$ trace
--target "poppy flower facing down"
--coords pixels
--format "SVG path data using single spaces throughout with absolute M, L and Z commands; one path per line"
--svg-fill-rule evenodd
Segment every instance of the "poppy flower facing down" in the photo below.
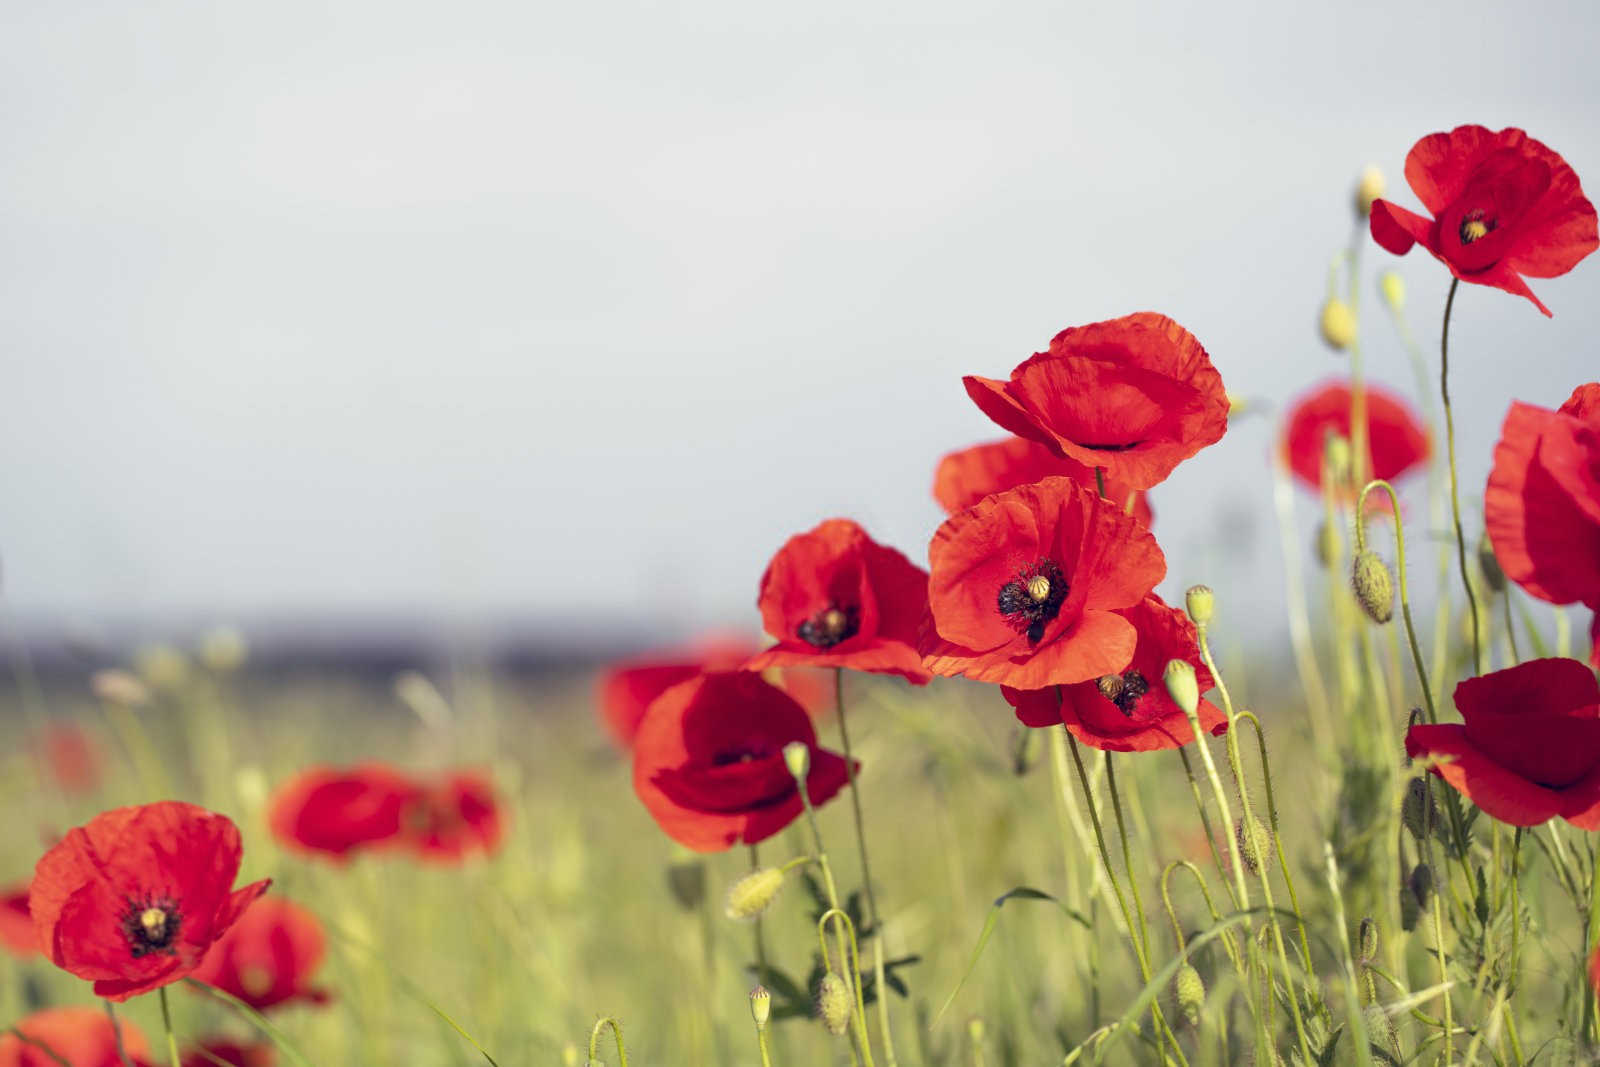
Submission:
M 455 773 L 437 784 L 421 787 L 408 800 L 402 814 L 402 842 L 424 859 L 444 863 L 460 862 L 471 854 L 491 855 L 499 846 L 504 831 L 500 808 L 492 784 L 484 777 L 470 773 Z
M 15 1032 L 0 1033 L 0 1067 L 59 1067 L 63 1061 L 71 1067 L 124 1067 L 118 1052 L 116 1030 L 106 1012 L 97 1007 L 76 1006 L 46 1009 L 25 1017 L 14 1025 Z M 129 1021 L 120 1020 L 123 1047 L 137 1067 L 145 1067 L 151 1048 L 143 1033 Z
M 1169 696 L 1163 678 L 1168 661 L 1181 658 L 1194 666 L 1200 692 L 1208 691 L 1214 683 L 1199 654 L 1195 627 L 1183 611 L 1172 608 L 1152 593 L 1136 606 L 1119 612 L 1137 631 L 1137 646 L 1126 669 L 1089 681 L 1060 687 L 1025 691 L 1003 685 L 1002 694 L 1025 726 L 1045 728 L 1064 724 L 1079 741 L 1098 749 L 1123 752 L 1150 751 L 1182 747 L 1195 739 L 1185 713 Z M 1197 710 L 1203 728 L 1218 736 L 1227 731 L 1227 715 L 1208 701 L 1202 700 Z
M 209 951 L 198 968 L 189 977 L 222 990 L 260 1011 L 297 1001 L 319 1004 L 327 1002 L 327 993 L 308 984 L 325 953 L 325 939 L 319 923 L 313 914 L 287 900 L 266 896 L 256 901 Z
M 831 667 L 898 675 L 917 685 L 931 680 L 916 650 L 917 633 L 927 605 L 927 574 L 897 551 L 874 542 L 858 524 L 846 519 L 832 519 L 789 539 L 771 561 L 762 577 L 758 602 L 765 629 L 778 643 L 748 660 L 747 669 L 760 670 L 772 667 Z
M 1353 393 L 1347 381 L 1328 382 L 1297 400 L 1288 414 L 1279 448 L 1286 464 L 1300 482 L 1315 490 L 1321 490 L 1327 437 L 1334 434 L 1347 440 L 1351 437 L 1350 407 Z M 1432 450 L 1427 433 L 1405 401 L 1393 393 L 1369 386 L 1366 390 L 1369 453 L 1367 468 L 1372 477 L 1392 481 L 1425 464 Z
M 779 832 L 803 812 L 802 800 L 781 753 L 785 744 L 801 741 L 812 750 L 806 789 L 814 805 L 822 805 L 848 782 L 844 758 L 818 747 L 811 719 L 792 697 L 750 671 L 712 672 L 669 689 L 650 706 L 635 740 L 633 777 L 636 793 L 657 822 L 672 839 L 698 852 L 722 851 L 738 843 L 755 844 Z
M 930 546 L 930 617 L 923 633 L 924 662 L 932 672 L 1029 689 L 1091 681 L 1126 670 L 1138 644 L 1135 627 L 1119 612 L 1139 604 L 1165 575 L 1165 560 L 1154 538 L 1141 524 L 1089 490 L 1066 478 L 1051 478 L 992 496 L 948 519 L 937 531 Z
M 232 888 L 243 855 L 238 829 L 229 818 L 186 803 L 168 801 L 102 812 L 84 826 L 72 830 L 37 862 L 29 902 L 40 946 L 57 966 L 94 983 L 94 995 L 118 1002 L 181 979 L 199 966 L 207 951 L 270 884 L 266 879 L 236 890 Z
M 1559 815 L 1581 829 L 1600 829 L 1600 685 L 1586 665 L 1571 659 L 1539 659 L 1459 683 L 1453 697 L 1465 723 L 1412 726 L 1405 737 L 1408 756 L 1437 759 L 1431 770 L 1492 817 L 1514 826 L 1535 826 Z
M 1392 253 L 1402 256 L 1419 243 L 1458 279 L 1494 287 L 1527 298 L 1547 316 L 1551 314 L 1528 287 L 1523 277 L 1550 278 L 1566 273 L 1598 246 L 1595 208 L 1583 194 L 1577 175 L 1561 156 L 1516 127 L 1493 131 L 1475 124 L 1425 136 L 1409 151 L 1404 169 L 1407 181 L 1432 218 L 1419 215 L 1380 198 L 1373 203 L 1369 224 L 1374 241 Z
M 327 855 L 341 860 L 354 850 L 395 841 L 401 832 L 401 815 L 418 788 L 404 776 L 378 764 L 343 770 L 321 766 L 307 769 L 277 788 L 268 805 L 268 822 L 275 839 L 290 851 Z
M 0 893 L 0 945 L 17 957 L 30 957 L 40 952 L 29 906 L 29 886 L 14 886 Z
M 1054 476 L 1068 477 L 1086 486 L 1096 486 L 1094 471 L 1075 461 L 1057 456 L 1045 445 L 1017 436 L 946 454 L 936 469 L 933 496 L 949 515 L 973 506 L 986 496 Z M 1146 493 L 1108 479 L 1105 496 L 1114 503 L 1120 503 L 1147 528 L 1152 527 L 1153 517 Z
M 1514 401 L 1503 424 L 1485 494 L 1485 523 L 1496 557 L 1505 575 L 1536 597 L 1557 604 L 1580 602 L 1600 611 L 1600 383 L 1580 386 L 1557 412 Z
M 1160 314 L 1143 312 L 1061 331 L 1047 348 L 1016 367 L 1006 382 L 969 375 L 963 380 L 969 396 L 988 417 L 1013 434 L 1045 445 L 1051 451 L 1091 469 L 1104 469 L 1107 479 L 1130 489 L 1146 489 L 1161 482 L 1183 460 L 1221 439 L 1226 430 L 1229 404 L 1221 378 L 1197 339 L 1176 322 Z

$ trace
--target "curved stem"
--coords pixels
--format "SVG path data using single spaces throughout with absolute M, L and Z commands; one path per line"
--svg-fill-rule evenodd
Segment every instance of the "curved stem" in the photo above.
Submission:
M 621 1029 L 618 1021 L 614 1017 L 607 1016 L 597 1020 L 592 1030 L 589 1043 L 589 1060 L 598 1060 L 598 1045 L 603 1029 L 609 1025 L 613 1033 L 621 1067 L 627 1067 L 628 1062 Z
M 1468 569 L 1463 525 L 1461 519 L 1452 406 L 1448 389 L 1448 344 L 1449 328 L 1453 304 L 1459 284 L 1459 278 L 1452 278 L 1444 313 L 1441 340 L 1441 359 L 1440 388 L 1445 419 L 1449 472 L 1449 485 L 1453 524 L 1456 537 L 1460 575 L 1466 592 L 1468 608 L 1471 615 L 1473 640 L 1474 674 L 1482 674 L 1484 669 L 1482 640 L 1476 599 Z
M 841 961 L 842 966 L 858 977 L 861 972 L 859 950 L 855 927 L 847 912 L 835 905 L 822 914 L 817 920 L 817 931 L 823 958 L 827 960 L 827 950 L 825 929 L 830 920 L 835 924 L 835 935 L 842 947 L 848 935 L 849 956 Z M 865 1005 L 861 984 L 858 980 L 851 983 L 855 1004 L 852 1014 L 857 1039 L 861 1046 L 867 1067 L 873 1067 L 873 1058 L 866 1025 Z
M 116 1014 L 115 1007 L 111 1001 L 107 1000 L 104 1003 L 106 1012 L 111 1025 L 115 1045 L 118 1057 L 124 1067 L 135 1067 L 126 1049 L 120 1022 Z

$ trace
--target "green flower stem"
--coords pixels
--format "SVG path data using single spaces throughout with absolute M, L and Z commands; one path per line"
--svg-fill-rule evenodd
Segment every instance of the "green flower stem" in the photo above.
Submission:
M 1442 895 L 1436 892 L 1433 895 L 1432 904 L 1440 985 L 1444 986 L 1442 994 L 1443 1014 L 1443 1039 L 1445 1046 L 1445 1054 L 1442 1062 L 1447 1065 L 1454 1061 L 1454 1033 L 1444 933 Z
M 759 983 L 770 986 L 771 971 L 767 960 L 762 915 L 757 915 L 753 924 L 753 940 Z M 752 844 L 748 847 L 750 870 L 755 871 L 760 869 L 758 846 Z
M 114 1005 L 109 999 L 104 1002 L 106 1012 L 111 1025 L 116 1050 L 123 1067 L 135 1067 L 126 1049 L 120 1022 L 117 1016 Z
M 1584 1024 L 1579 1031 L 1589 1033 L 1592 1040 L 1600 1044 L 1600 1000 L 1588 984 L 1585 965 L 1600 939 L 1600 848 L 1594 852 L 1589 891 L 1589 899 L 1585 925 L 1584 952 L 1580 958 L 1579 979 L 1582 1000 L 1584 1007 Z
M 1370 457 L 1369 430 L 1360 345 L 1360 317 L 1359 254 L 1364 242 L 1366 227 L 1358 218 L 1347 257 L 1348 269 L 1348 305 L 1355 328 L 1347 349 L 1350 361 L 1351 393 L 1350 415 L 1351 431 L 1352 471 L 1354 484 L 1361 484 L 1367 476 Z
M 1195 774 L 1185 745 L 1176 749 L 1183 764 L 1185 772 L 1202 826 L 1207 839 L 1208 848 L 1216 868 L 1230 897 L 1236 896 L 1234 887 L 1228 880 L 1228 870 L 1218 851 L 1214 831 L 1204 801 L 1199 782 Z M 1244 906 L 1235 898 L 1233 902 L 1237 909 Z M 1231 941 L 1231 934 L 1225 934 L 1224 938 Z
M 620 1067 L 627 1067 L 628 1062 L 620 1023 L 614 1017 L 606 1016 L 596 1022 L 591 1032 L 588 1048 L 589 1057 L 591 1061 L 598 1059 L 598 1046 L 602 1032 L 608 1025 L 611 1029 L 614 1037 L 620 1063 Z
M 1518 647 L 1513 619 L 1511 599 L 1511 591 L 1509 585 L 1502 591 L 1501 598 L 1504 610 L 1506 633 L 1510 650 L 1511 660 L 1511 665 L 1515 665 L 1521 662 L 1520 652 Z
M 159 1000 L 171 1067 L 182 1067 L 178 1051 L 176 1039 L 172 1024 L 167 986 L 161 986 L 158 990 Z
M 810 799 L 807 783 L 802 779 L 796 779 L 797 790 L 802 800 L 812 838 L 815 857 L 821 868 L 831 910 L 836 911 L 840 910 L 839 898 L 832 870 L 822 840 L 814 807 Z M 849 969 L 849 955 L 844 935 L 836 929 L 838 953 L 841 967 Z M 858 968 L 852 975 L 841 975 L 854 989 L 860 985 L 860 974 Z M 866 1046 L 863 1050 L 868 1067 L 873 1067 L 870 1045 L 863 1042 Z M 829 954 L 824 946 L 823 957 L 825 965 Z M 857 1062 L 855 1051 L 852 1046 L 852 1064 Z M 854 937 L 853 927 L 850 936 Z
M 1449 477 L 1450 498 L 1460 574 L 1464 586 L 1472 624 L 1474 674 L 1484 673 L 1483 651 L 1476 597 L 1469 574 L 1463 524 L 1461 520 L 1453 415 L 1448 386 L 1448 339 L 1451 314 L 1459 283 L 1459 278 L 1452 278 L 1444 311 L 1441 342 L 1440 390 L 1445 420 Z
M 834 906 L 820 916 L 817 922 L 817 932 L 824 959 L 827 959 L 826 927 L 831 920 L 834 925 L 836 938 L 843 945 L 847 940 L 850 953 L 840 964 L 858 979 L 850 982 L 850 986 L 854 994 L 855 1006 L 852 1013 L 856 1037 L 862 1049 L 866 1067 L 873 1067 L 874 1062 L 867 1028 L 865 1004 L 859 976 L 861 972 L 860 956 L 855 927 L 848 914 L 838 906 Z M 878 994 L 880 1001 L 884 991 L 879 988 Z
M 758 1044 L 762 1067 L 772 1067 L 767 1029 L 765 1026 L 757 1026 Z
M 1257 738 L 1270 822 L 1280 868 L 1290 900 L 1291 909 L 1296 919 L 1304 970 L 1308 974 L 1316 974 L 1312 961 L 1306 925 L 1298 900 L 1291 872 L 1284 849 L 1264 733 L 1258 718 L 1253 712 L 1246 710 L 1239 713 L 1239 719 L 1248 719 L 1254 728 Z

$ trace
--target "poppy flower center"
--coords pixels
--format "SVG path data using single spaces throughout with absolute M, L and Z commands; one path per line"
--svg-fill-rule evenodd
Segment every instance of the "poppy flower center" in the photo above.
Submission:
M 1042 639 L 1046 625 L 1056 617 L 1067 595 L 1069 586 L 1058 565 L 1049 560 L 1042 560 L 1026 568 L 999 589 L 997 600 L 998 610 L 1007 623 L 1019 632 L 1025 633 L 1030 642 L 1036 644 Z
M 175 901 L 168 897 L 147 896 L 139 898 L 129 897 L 121 922 L 122 930 L 133 958 L 138 959 L 153 953 L 176 954 L 174 946 L 183 919 Z
M 836 604 L 831 605 L 800 624 L 797 630 L 799 638 L 816 648 L 830 648 L 856 635 L 859 630 L 859 610 L 854 607 L 842 607 Z
M 1149 683 L 1139 671 L 1130 669 L 1121 675 L 1112 674 L 1103 676 L 1097 680 L 1097 687 L 1102 695 L 1109 701 L 1114 704 L 1125 717 L 1132 718 L 1140 700 L 1149 690 Z
M 1485 212 L 1481 209 L 1473 209 L 1463 217 L 1458 230 L 1460 240 L 1462 244 L 1470 244 L 1485 237 L 1498 227 L 1495 220 L 1485 218 Z

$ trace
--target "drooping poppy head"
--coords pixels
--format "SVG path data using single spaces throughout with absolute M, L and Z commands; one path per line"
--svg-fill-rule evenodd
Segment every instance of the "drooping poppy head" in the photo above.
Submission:
M 1324 383 L 1295 402 L 1289 411 L 1280 445 L 1282 458 L 1294 475 L 1306 486 L 1321 491 L 1328 437 L 1332 435 L 1350 441 L 1352 389 L 1346 381 Z M 1392 481 L 1424 465 L 1432 452 L 1428 433 L 1403 398 L 1380 388 L 1368 386 L 1365 391 L 1369 452 L 1366 469 L 1372 477 Z
M 189 803 L 167 801 L 106 811 L 71 831 L 39 860 L 31 887 L 30 906 L 40 946 L 57 966 L 94 983 L 94 995 L 119 1002 L 183 978 L 197 968 L 207 951 L 270 884 L 267 879 L 233 890 L 243 851 L 238 830 L 232 820 Z
M 788 540 L 770 562 L 762 578 L 758 603 L 765 628 L 778 643 L 748 660 L 747 668 L 758 671 L 771 667 L 832 667 L 898 675 L 919 686 L 931 680 L 916 650 L 917 633 L 927 605 L 927 575 L 896 550 L 876 543 L 855 521 L 834 518 Z
M 264 1043 L 244 1045 L 224 1039 L 204 1041 L 186 1051 L 181 1060 L 181 1067 L 215 1067 L 219 1064 L 225 1064 L 231 1067 L 272 1067 L 277 1062 L 272 1045 Z
M 44 729 L 36 740 L 36 750 L 40 761 L 54 781 L 66 792 L 77 794 L 90 792 L 98 786 L 101 778 L 103 760 L 99 747 L 85 728 L 74 722 L 53 723 Z
M 1060 457 L 1043 444 L 1020 437 L 1011 437 L 946 454 L 936 469 L 933 496 L 949 515 L 973 506 L 986 496 L 1054 476 L 1068 477 L 1089 487 L 1096 486 L 1094 470 L 1076 461 Z M 1153 517 L 1146 492 L 1107 480 L 1106 497 L 1114 503 L 1120 503 L 1147 528 L 1152 527 Z
M 1230 405 L 1221 378 L 1197 339 L 1176 322 L 1159 314 L 1143 312 L 1061 331 L 1047 349 L 1014 368 L 1007 382 L 968 375 L 964 380 L 967 392 L 983 412 L 1009 432 L 1043 444 L 1053 452 L 1091 469 L 1102 468 L 1109 480 L 1130 489 L 1146 489 L 1163 481 L 1180 462 L 1223 437 Z
M 818 806 L 834 796 L 849 780 L 844 758 L 818 747 L 811 719 L 793 698 L 751 671 L 711 672 L 669 689 L 650 706 L 635 740 L 633 777 L 635 790 L 655 820 L 672 839 L 698 852 L 724 851 L 737 843 L 755 844 L 779 832 L 803 812 L 803 803 L 781 751 L 790 742 L 803 742 L 810 750 L 810 769 L 806 779 L 809 798 Z
M 1595 208 L 1583 194 L 1577 175 L 1561 156 L 1516 127 L 1493 132 L 1473 124 L 1423 137 L 1409 152 L 1405 166 L 1406 179 L 1432 219 L 1380 199 L 1373 203 L 1369 225 L 1374 240 L 1391 253 L 1403 255 L 1419 243 L 1461 280 L 1491 286 L 1527 298 L 1547 316 L 1551 314 L 1528 287 L 1523 277 L 1551 278 L 1566 273 L 1598 246 Z
M 0 1067 L 59 1067 L 63 1061 L 71 1067 L 124 1067 L 118 1052 L 116 1030 L 106 1012 L 96 1006 L 54 1007 L 33 1013 L 14 1024 L 14 1032 L 0 1033 Z M 123 1046 L 136 1067 L 147 1067 L 150 1050 L 149 1044 L 141 1030 L 128 1020 L 119 1020 Z
M 1514 401 L 1503 424 L 1485 494 L 1486 530 L 1503 573 L 1535 597 L 1557 604 L 1580 602 L 1600 610 L 1600 384 L 1581 385 L 1557 412 Z
M 291 1002 L 326 1003 L 328 993 L 309 984 L 325 953 L 325 938 L 320 924 L 313 914 L 292 902 L 278 897 L 263 897 L 252 904 L 222 938 L 216 942 L 190 977 L 231 994 L 259 1012 Z
M 40 950 L 29 906 L 29 887 L 25 884 L 11 887 L 0 893 L 0 945 L 16 956 L 25 958 L 37 955 Z
M 1138 521 L 1068 478 L 1051 478 L 991 496 L 946 520 L 930 543 L 930 623 L 923 630 L 924 662 L 932 672 L 1033 690 L 1088 681 L 1126 670 L 1137 645 L 1137 630 L 1120 612 L 1141 602 L 1165 574 L 1165 560 L 1154 538 Z
M 1060 687 L 1026 691 L 1003 686 L 1001 691 L 1025 726 L 1045 728 L 1063 725 L 1080 741 L 1099 750 L 1129 752 L 1178 748 L 1193 742 L 1194 736 L 1184 711 L 1171 699 L 1163 679 L 1168 661 L 1181 658 L 1194 666 L 1200 692 L 1208 691 L 1214 683 L 1199 654 L 1195 627 L 1184 612 L 1173 608 L 1152 593 L 1135 606 L 1118 613 L 1135 628 L 1138 644 L 1126 669 L 1088 681 Z M 1218 736 L 1227 731 L 1227 715 L 1208 701 L 1201 700 L 1197 711 L 1203 728 Z
M 268 803 L 268 821 L 275 840 L 290 851 L 344 858 L 353 851 L 395 842 L 401 831 L 401 815 L 419 788 L 408 778 L 380 764 L 346 769 L 318 766 L 307 769 L 279 786 Z
M 491 855 L 497 850 L 504 832 L 502 812 L 493 786 L 486 776 L 468 772 L 456 772 L 437 783 L 422 786 L 412 795 L 402 813 L 402 842 L 423 859 L 441 863 L 456 863 L 474 855 Z
M 1536 826 L 1557 815 L 1583 829 L 1600 829 L 1600 685 L 1586 665 L 1571 659 L 1537 659 L 1459 683 L 1453 697 L 1465 723 L 1412 726 L 1405 737 L 1408 756 L 1435 758 L 1431 770 L 1489 815 L 1512 826 Z

